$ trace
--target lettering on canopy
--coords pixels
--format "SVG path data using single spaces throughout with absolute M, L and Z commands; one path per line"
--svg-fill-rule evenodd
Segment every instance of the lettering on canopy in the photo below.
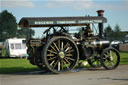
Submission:
M 100 20 L 79 20 L 75 21 L 35 21 L 34 24 L 37 25 L 41 25 L 54 24 L 59 24 L 57 25 L 62 24 L 78 24 L 91 23 L 102 23 L 104 21 Z

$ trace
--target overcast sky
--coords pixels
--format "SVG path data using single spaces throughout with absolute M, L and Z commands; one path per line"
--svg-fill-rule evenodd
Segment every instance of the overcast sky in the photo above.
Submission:
M 88 15 L 93 16 L 97 16 L 97 15 L 96 11 L 100 9 L 106 10 L 104 16 L 109 20 L 107 21 L 109 22 L 105 23 L 105 27 L 109 24 L 114 28 L 116 24 L 119 24 L 122 31 L 128 31 L 128 0 L 0 0 L 0 12 L 4 10 L 7 10 L 13 14 L 16 18 L 18 23 L 21 18 L 24 17 L 46 17 L 63 16 L 83 16 Z M 42 31 L 39 31 L 42 29 L 36 29 L 36 36 L 38 36 L 42 34 Z

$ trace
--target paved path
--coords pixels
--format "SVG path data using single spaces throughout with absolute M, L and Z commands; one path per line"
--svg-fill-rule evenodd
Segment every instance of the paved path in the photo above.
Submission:
M 128 65 L 120 65 L 117 69 L 113 70 L 105 70 L 101 68 L 102 69 L 81 69 L 79 70 L 77 69 L 73 71 L 77 71 L 79 72 L 74 72 L 63 74 L 55 74 L 39 72 L 20 73 L 10 74 L 0 74 L 0 85 L 128 85 Z

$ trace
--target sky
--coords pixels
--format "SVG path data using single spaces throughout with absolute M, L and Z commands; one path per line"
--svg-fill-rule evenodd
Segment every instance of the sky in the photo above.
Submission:
M 114 29 L 115 25 L 118 24 L 120 25 L 121 31 L 128 31 L 128 0 L 0 0 L 0 12 L 4 11 L 2 10 L 7 10 L 13 14 L 16 18 L 18 24 L 20 20 L 23 17 L 51 17 L 68 16 L 83 16 L 88 15 L 93 16 L 97 16 L 96 10 L 101 10 L 101 9 L 105 11 L 104 16 L 105 17 L 106 17 L 108 21 L 109 22 L 105 23 L 104 27 L 107 27 L 109 23 L 109 25 Z M 35 31 L 36 32 L 35 37 L 38 37 L 42 35 L 43 28 L 33 28 Z

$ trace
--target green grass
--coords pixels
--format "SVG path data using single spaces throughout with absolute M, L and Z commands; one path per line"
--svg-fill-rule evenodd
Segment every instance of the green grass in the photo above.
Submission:
M 24 59 L 14 59 L 10 58 L 12 59 L 0 59 L 0 73 L 7 73 L 20 72 L 25 72 L 39 70 L 39 68 L 37 66 L 33 65 L 30 64 L 28 60 Z
M 40 70 L 37 66 L 33 65 L 30 64 L 28 60 L 24 59 L 14 59 L 10 58 L 12 59 L 0 59 L 0 74 L 5 73 L 9 73 L 20 72 L 24 72 L 35 71 Z M 121 57 L 120 55 L 121 58 L 120 63 L 121 65 L 128 64 L 128 53 L 124 53 L 122 52 L 120 53 Z
M 120 64 L 124 64 L 122 65 L 127 64 L 128 64 L 128 51 L 127 53 L 125 52 L 121 52 L 120 55 Z

